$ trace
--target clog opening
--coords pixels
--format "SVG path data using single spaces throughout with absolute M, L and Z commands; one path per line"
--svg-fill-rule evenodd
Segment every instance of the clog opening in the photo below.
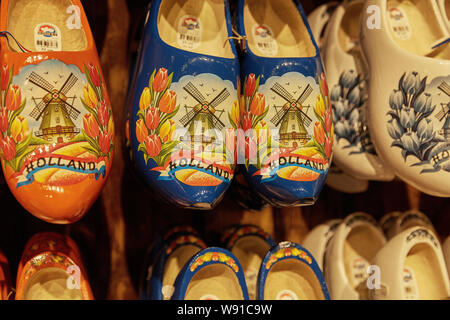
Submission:
M 25 300 L 83 300 L 81 290 L 77 288 L 72 288 L 72 286 L 68 286 L 68 279 L 70 275 L 65 271 L 59 268 L 48 267 L 36 272 L 29 280 L 24 291 L 23 296 Z
M 445 284 L 446 270 L 442 270 L 441 266 L 435 251 L 429 244 L 421 243 L 412 247 L 405 258 L 402 277 L 404 293 L 404 299 L 423 300 L 433 300 L 444 299 L 449 296 Z
M 320 283 L 315 274 L 309 265 L 297 259 L 286 259 L 280 261 L 273 265 L 267 276 L 264 291 L 264 300 L 324 300 L 324 295 Z
M 80 51 L 86 49 L 87 45 L 87 38 L 81 22 L 79 10 L 70 0 L 9 0 L 7 23 L 7 30 L 27 49 L 31 51 Z M 22 52 L 15 42 L 10 40 L 9 43 L 11 51 Z
M 346 52 L 350 52 L 359 46 L 360 19 L 361 15 L 363 11 L 363 3 L 359 1 L 355 3 L 350 3 L 346 8 L 344 16 L 342 18 L 342 22 L 340 26 L 338 31 L 338 35 L 339 43 L 342 49 Z
M 230 42 L 226 40 L 229 38 L 225 13 L 225 5 L 223 0 L 162 0 L 158 16 L 157 24 L 160 38 L 169 45 L 185 51 L 225 58 L 234 58 Z
M 369 226 L 362 225 L 355 227 L 351 230 L 344 243 L 343 253 L 344 257 L 344 265 L 347 278 L 350 284 L 358 293 L 361 299 L 369 299 L 368 293 L 369 294 L 366 282 L 368 276 L 367 272 L 367 268 L 374 257 L 384 244 L 383 237 L 376 229 Z
M 407 51 L 422 56 L 444 59 L 450 59 L 450 46 L 446 44 L 433 49 L 433 45 L 448 37 L 448 32 L 445 31 L 445 26 L 440 25 L 435 13 L 431 0 L 388 0 L 386 6 L 386 17 L 389 31 L 393 40 L 398 46 Z
M 186 291 L 185 300 L 243 300 L 243 292 L 235 272 L 229 267 L 223 264 L 216 263 L 218 264 L 212 264 L 204 267 L 193 276 Z
M 266 254 L 270 249 L 270 245 L 263 239 L 257 236 L 245 236 L 237 241 L 232 249 L 232 253 L 236 256 L 241 264 L 244 271 L 247 287 L 249 292 L 249 296 L 252 300 L 256 298 L 256 289 L 258 272 L 262 262 Z
M 293 58 L 304 57 L 314 57 L 317 53 L 304 21 L 293 1 L 289 0 L 246 0 L 244 7 L 244 17 L 245 31 L 247 38 L 249 47 L 253 54 L 258 56 L 282 58 L 293 57 Z
M 193 256 L 200 251 L 199 247 L 192 245 L 183 245 L 174 251 L 168 258 L 164 268 L 163 285 L 163 295 L 165 300 L 170 299 L 173 293 L 173 286 L 176 279 L 181 270 L 188 261 Z

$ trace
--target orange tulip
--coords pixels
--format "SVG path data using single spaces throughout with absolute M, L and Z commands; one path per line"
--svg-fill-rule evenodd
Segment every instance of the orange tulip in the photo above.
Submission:
M 10 86 L 5 99 L 5 105 L 7 109 L 11 111 L 15 111 L 20 107 L 21 101 L 21 93 L 20 89 L 17 85 L 14 85 Z
M 249 112 L 245 111 L 243 117 L 243 130 L 246 131 L 252 128 L 252 123 L 251 114 Z
M 144 111 L 145 110 L 149 107 L 150 103 L 151 103 L 150 90 L 147 86 L 146 88 L 144 88 L 143 92 L 142 92 L 139 104 L 140 110 Z
M 102 131 L 99 136 L 99 141 L 100 151 L 104 154 L 108 154 L 111 146 L 111 138 L 108 133 Z
M 143 143 L 146 138 L 148 135 L 148 130 L 146 126 L 145 125 L 144 120 L 140 119 L 136 122 L 136 136 L 139 143 Z
M 160 137 L 163 143 L 164 142 L 165 143 L 171 141 L 173 137 L 173 135 L 176 129 L 176 125 L 174 121 L 172 120 L 168 120 L 161 126 L 160 133 Z
M 95 118 L 92 114 L 88 113 L 90 114 L 85 114 L 83 118 L 83 124 L 84 130 L 88 136 L 94 139 L 98 137 L 100 130 L 99 126 Z
M 148 109 L 145 121 L 146 124 L 148 129 L 153 130 L 154 130 L 158 127 L 160 119 L 158 109 L 154 106 L 153 106 Z
M 99 72 L 97 68 L 90 62 L 88 65 L 88 67 L 90 78 L 95 87 L 99 87 L 101 84 L 101 80 Z
M 253 94 L 255 90 L 256 84 L 255 73 L 254 75 L 253 73 L 248 76 L 245 89 L 245 94 L 247 97 L 251 97 Z
M 169 114 L 173 112 L 176 106 L 177 98 L 176 93 L 171 90 L 167 90 L 161 99 L 159 103 L 159 109 L 163 112 L 167 114 Z
M 9 121 L 7 112 L 6 108 L 1 108 L 0 106 L 0 133 L 5 132 L 8 130 L 9 125 Z
M 108 107 L 104 101 L 102 101 L 99 103 L 98 110 L 98 117 L 100 124 L 104 127 L 106 127 L 108 125 L 109 119 L 109 112 Z
M 253 98 L 250 108 L 250 110 L 253 115 L 257 116 L 261 115 L 264 111 L 265 107 L 265 97 L 263 94 L 259 93 Z
M 10 132 L 11 130 L 11 135 L 15 142 L 19 143 L 23 141 L 28 137 L 29 133 L 29 128 L 27 120 L 22 116 L 17 116 L 19 117 L 16 117 L 11 125 Z
M 163 68 L 160 68 L 157 73 L 154 79 L 153 84 L 153 88 L 155 92 L 163 92 L 165 89 L 167 85 L 168 81 L 168 73 L 167 69 Z
M 325 153 L 327 158 L 330 158 L 332 153 L 332 148 L 333 140 L 331 138 L 327 138 L 325 142 L 324 149 L 325 149 Z
M 325 141 L 325 133 L 322 124 L 319 122 L 315 122 L 314 129 L 314 135 L 316 140 L 319 144 L 323 144 Z
M 152 157 L 156 157 L 161 151 L 161 143 L 160 139 L 156 134 L 152 134 L 146 138 L 144 142 L 148 156 Z
M 96 109 L 97 108 L 98 100 L 94 90 L 91 85 L 86 85 L 85 84 L 83 93 L 84 95 L 84 100 L 87 105 L 92 109 Z
M 8 136 L 6 136 L 3 140 L 1 146 L 1 147 L 3 151 L 3 155 L 5 160 L 8 161 L 12 160 L 16 155 L 16 145 L 13 139 Z
M 1 90 L 4 91 L 6 90 L 9 82 L 9 76 L 10 76 L 9 72 L 9 68 L 7 64 L 4 64 L 1 68 Z

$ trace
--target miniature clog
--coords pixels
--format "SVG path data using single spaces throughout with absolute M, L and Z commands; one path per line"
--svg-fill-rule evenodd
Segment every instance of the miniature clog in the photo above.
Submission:
M 216 247 L 212 247 L 202 250 L 190 259 L 178 276 L 175 282 L 175 291 L 171 300 L 248 300 L 249 298 L 242 267 L 236 257 L 230 251 Z
M 327 177 L 326 184 L 331 188 L 338 191 L 351 194 L 362 193 L 367 191 L 369 187 L 369 180 L 363 180 L 355 178 L 352 176 L 347 174 L 343 171 L 334 163 L 331 166 Z
M 330 241 L 333 236 L 336 229 L 342 221 L 341 219 L 333 219 L 326 222 L 327 223 L 320 224 L 313 228 L 306 236 L 302 244 L 302 246 L 308 250 L 314 257 L 320 269 L 324 272 L 325 266 L 325 258 L 327 247 Z
M 161 251 L 166 243 L 170 245 L 172 240 L 182 235 L 186 236 L 191 235 L 199 237 L 199 232 L 192 227 L 188 225 L 179 225 L 170 229 L 163 235 L 156 235 L 150 246 L 147 250 L 139 283 L 139 291 L 141 299 L 145 300 L 150 298 L 150 288 L 151 290 L 150 280 L 152 275 L 155 262 L 160 255 Z
M 326 27 L 335 9 L 338 7 L 339 3 L 337 2 L 329 2 L 319 6 L 312 11 L 307 17 L 312 33 L 320 50 L 322 51 L 322 47 L 323 41 L 326 36 L 325 35 Z
M 325 182 L 332 154 L 333 128 L 327 87 L 319 50 L 309 27 L 306 16 L 300 4 L 292 0 L 240 0 L 238 4 L 237 19 L 238 32 L 242 38 L 246 39 L 241 61 L 241 77 L 243 84 L 241 103 L 241 117 L 236 126 L 241 129 L 243 139 L 238 139 L 238 157 L 245 160 L 244 168 L 251 187 L 273 206 L 291 206 L 310 205 L 315 203 Z
M 379 220 L 379 224 L 384 233 L 387 240 L 391 239 L 394 236 L 398 233 L 397 230 L 397 222 L 402 213 L 401 211 L 393 211 L 386 214 Z
M 39 233 L 34 236 L 27 242 L 18 268 L 15 300 L 93 300 L 93 295 L 88 280 L 86 271 L 81 259 L 79 250 L 75 242 L 67 236 L 65 236 L 55 233 Z
M 371 299 L 382 300 L 432 300 L 445 299 L 450 296 L 450 291 L 449 279 L 440 243 L 435 234 L 429 229 L 421 227 L 415 227 L 405 230 L 391 239 L 376 255 L 372 263 L 379 267 L 379 288 L 374 288 L 369 291 Z
M 1 83 L 0 128 L 0 156 L 6 181 L 13 194 L 23 207 L 38 218 L 52 223 L 65 224 L 77 221 L 87 212 L 100 193 L 109 174 L 114 151 L 114 125 L 110 104 L 93 37 L 80 0 L 69 0 L 61 2 L 34 0 L 1 1 L 0 30 L 6 30 L 0 40 Z
M 265 257 L 260 269 L 258 277 L 258 300 L 328 300 L 330 299 L 327 287 L 322 273 L 314 258 L 308 251 L 298 244 L 290 242 L 282 242 L 270 250 Z
M 333 121 L 335 130 L 334 153 L 334 159 L 338 167 L 352 177 L 364 180 L 373 180 L 390 181 L 394 179 L 393 171 L 380 160 L 371 141 L 367 122 L 367 80 L 369 76 L 365 60 L 361 52 L 359 41 L 359 22 L 363 7 L 363 0 L 346 2 L 338 7 L 334 12 L 328 24 L 323 47 L 324 64 L 327 72 L 328 84 L 331 92 L 330 96 L 333 109 Z
M 202 239 L 192 234 L 183 234 L 176 236 L 169 241 L 165 242 L 159 253 L 158 257 L 153 266 L 150 278 L 149 297 L 152 300 L 170 300 L 174 291 L 174 284 L 177 277 L 187 262 L 198 252 L 206 248 L 206 245 Z
M 9 300 L 11 291 L 11 281 L 9 268 L 8 261 L 5 255 L 0 250 L 0 300 Z
M 231 183 L 236 165 L 234 134 L 231 119 L 235 119 L 238 102 L 239 63 L 232 36 L 228 1 L 201 1 L 157 0 L 152 2 L 147 19 L 142 46 L 128 100 L 129 113 L 128 126 L 128 134 L 136 170 L 155 194 L 170 203 L 184 208 L 199 209 L 211 209 L 218 203 Z
M 450 34 L 446 28 L 436 2 L 432 0 L 425 0 L 418 2 L 383 0 L 371 0 L 365 2 L 362 18 L 361 37 L 361 44 L 370 69 L 369 94 L 369 123 L 370 135 L 380 157 L 401 179 L 423 192 L 434 196 L 449 197 L 450 191 L 450 46 L 448 41 Z
M 436 233 L 436 231 L 429 218 L 423 213 L 417 210 L 409 210 L 402 213 L 395 211 L 383 217 L 380 221 L 380 225 L 384 232 L 387 240 L 391 239 L 393 237 L 403 231 L 409 228 L 416 226 L 421 226 L 427 228 Z
M 232 235 L 228 239 L 225 248 L 234 254 L 239 261 L 244 271 L 246 283 L 250 300 L 256 300 L 256 289 L 258 273 L 262 262 L 267 253 L 272 247 L 276 245 L 272 238 L 269 234 L 259 227 L 254 225 L 241 225 L 235 229 Z
M 358 212 L 350 215 L 337 227 L 334 235 L 330 242 L 325 259 L 325 278 L 329 288 L 332 300 L 360 300 L 368 299 L 368 295 L 366 281 L 369 275 L 367 270 L 375 254 L 382 248 L 386 241 L 383 232 L 376 222 L 370 215 Z

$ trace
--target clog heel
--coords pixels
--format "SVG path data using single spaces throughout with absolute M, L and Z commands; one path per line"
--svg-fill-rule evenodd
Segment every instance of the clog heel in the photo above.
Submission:
M 401 179 L 423 192 L 435 196 L 450 197 L 450 47 L 449 40 L 450 36 L 436 2 L 431 0 L 415 1 L 401 1 L 371 0 L 365 1 L 361 27 L 361 44 L 369 65 L 370 72 L 369 91 L 369 123 L 370 135 L 380 157 Z M 373 8 L 377 8 L 379 14 L 373 12 Z
M 302 7 L 292 0 L 239 0 L 237 16 L 238 32 L 246 41 L 241 60 L 241 77 L 243 84 L 241 103 L 241 121 L 235 125 L 243 130 L 243 139 L 238 139 L 239 157 L 245 160 L 243 164 L 249 184 L 270 204 L 278 206 L 293 206 L 310 205 L 315 203 L 325 182 L 332 155 L 333 127 L 327 87 L 319 50 L 310 29 Z
M 111 108 L 94 41 L 86 16 L 79 0 L 53 0 L 49 1 L 33 0 L 1 1 L 0 31 L 4 29 L 1 40 L 1 60 L 0 156 L 6 181 L 13 194 L 23 207 L 37 217 L 51 223 L 63 224 L 72 223 L 82 218 L 98 197 L 109 174 L 114 151 L 114 125 Z
M 239 116 L 238 95 L 239 63 L 234 45 L 228 2 L 207 0 L 198 1 L 164 0 L 157 0 L 152 2 L 145 28 L 144 37 L 129 99 L 129 137 L 136 171 L 157 196 L 170 203 L 184 208 L 197 209 L 211 209 L 219 202 L 230 185 L 234 174 L 235 164 L 235 154 L 234 131 L 230 120 Z

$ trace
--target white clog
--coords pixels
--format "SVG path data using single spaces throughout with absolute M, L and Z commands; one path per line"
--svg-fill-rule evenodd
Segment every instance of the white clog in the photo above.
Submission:
M 450 2 L 447 0 L 439 0 L 439 2 L 438 2 L 441 13 L 449 31 L 450 33 Z
M 375 255 L 384 245 L 386 241 L 383 232 L 376 222 L 370 215 L 363 213 L 355 213 L 350 215 L 337 227 L 336 231 L 327 248 L 327 253 L 325 259 L 325 279 L 330 291 L 331 298 L 334 300 L 349 300 L 368 299 L 368 292 L 366 284 L 370 262 Z
M 380 225 L 385 233 L 387 240 L 392 238 L 403 231 L 409 228 L 416 226 L 421 226 L 429 229 L 436 233 L 436 232 L 429 218 L 423 213 L 417 210 L 409 210 L 401 213 L 397 211 L 389 214 L 383 217 L 380 221 Z
M 369 187 L 369 183 L 367 180 L 363 180 L 357 179 L 352 176 L 347 174 L 340 169 L 334 162 L 329 170 L 326 182 L 328 186 L 335 190 L 346 193 L 353 194 L 362 193 L 367 191 Z
M 310 13 L 307 18 L 313 35 L 318 45 L 319 49 L 322 49 L 322 46 L 325 35 L 325 30 L 331 16 L 334 11 L 337 7 L 339 3 L 337 2 L 330 2 L 319 6 Z
M 449 296 L 449 279 L 441 247 L 438 238 L 430 229 L 422 227 L 412 227 L 400 233 L 393 238 L 378 252 L 373 261 L 373 264 L 379 267 L 380 280 L 378 289 L 369 290 L 369 294 L 372 299 L 381 300 L 435 300 L 444 299 Z
M 386 214 L 379 220 L 379 224 L 385 235 L 386 239 L 388 239 L 388 240 L 397 234 L 396 229 L 397 221 L 402 214 L 402 212 L 400 211 L 393 211 Z
M 435 196 L 450 197 L 450 45 L 447 40 L 450 36 L 435 0 L 412 1 L 382 0 L 367 0 L 364 5 L 361 27 L 361 44 L 370 69 L 369 96 L 369 125 L 371 138 L 380 157 L 403 180 L 423 192 Z
M 392 170 L 383 163 L 377 155 L 369 134 L 367 116 L 367 86 L 368 72 L 366 63 L 361 51 L 359 42 L 360 18 L 363 7 L 363 0 L 346 2 L 338 7 L 333 14 L 328 24 L 326 32 L 326 38 L 323 45 L 323 54 L 328 83 L 331 90 L 330 96 L 333 109 L 333 120 L 335 131 L 334 149 L 335 153 L 334 162 L 346 173 L 358 179 L 389 181 L 393 180 L 395 176 Z
M 333 236 L 336 229 L 342 221 L 341 219 L 333 219 L 321 224 L 320 224 L 313 228 L 306 236 L 303 242 L 302 246 L 308 250 L 314 257 L 319 267 L 323 271 L 324 269 L 324 259 L 326 252 L 327 245 L 328 245 L 330 240 Z

